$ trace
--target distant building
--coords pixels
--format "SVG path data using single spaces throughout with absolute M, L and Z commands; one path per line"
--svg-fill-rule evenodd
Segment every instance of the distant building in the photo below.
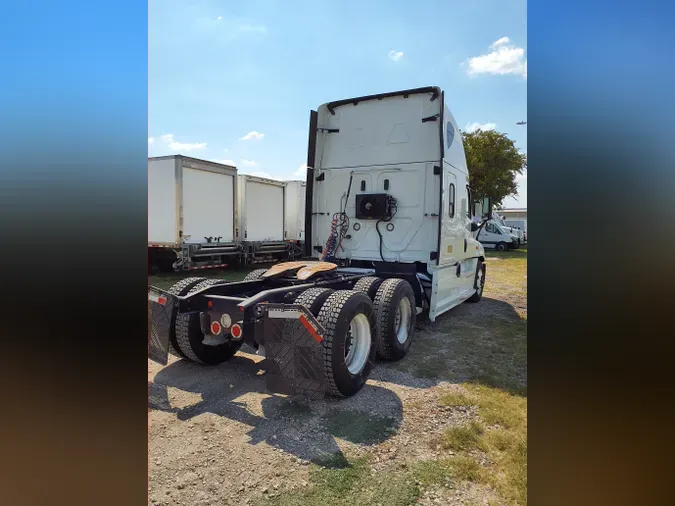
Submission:
M 497 212 L 503 217 L 508 226 L 513 226 L 512 223 L 524 230 L 527 233 L 527 208 L 512 208 L 510 209 L 502 209 Z

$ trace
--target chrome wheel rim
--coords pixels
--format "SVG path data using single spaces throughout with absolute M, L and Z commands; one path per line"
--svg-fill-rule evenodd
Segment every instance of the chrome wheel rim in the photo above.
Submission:
M 347 368 L 351 374 L 357 374 L 361 372 L 365 366 L 368 360 L 371 348 L 372 338 L 370 328 L 370 323 L 366 315 L 361 313 L 355 316 L 351 321 L 345 345 L 345 360 Z
M 401 344 L 406 342 L 409 336 L 412 311 L 412 306 L 408 298 L 402 298 L 397 307 L 394 325 L 394 329 L 397 339 Z

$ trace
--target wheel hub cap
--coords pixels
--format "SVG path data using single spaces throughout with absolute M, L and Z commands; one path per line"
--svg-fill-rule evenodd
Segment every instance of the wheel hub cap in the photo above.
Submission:
M 410 331 L 410 327 L 412 320 L 412 306 L 408 298 L 403 298 L 399 303 L 396 312 L 394 324 L 394 329 L 397 339 L 400 343 L 405 343 L 409 337 Z
M 365 314 L 357 314 L 351 322 L 349 330 L 346 337 L 345 346 L 345 362 L 348 369 L 351 374 L 357 374 L 361 372 L 365 366 L 369 357 L 372 341 L 370 329 L 370 323 Z

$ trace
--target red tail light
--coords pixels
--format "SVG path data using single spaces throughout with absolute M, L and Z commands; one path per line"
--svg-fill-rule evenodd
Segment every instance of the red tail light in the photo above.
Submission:
M 239 339 L 242 335 L 243 331 L 242 332 L 242 327 L 238 324 L 234 324 L 231 328 L 230 330 L 231 334 L 235 339 Z
M 211 332 L 213 335 L 217 335 L 221 332 L 222 328 L 220 323 L 216 321 L 213 321 L 210 326 Z

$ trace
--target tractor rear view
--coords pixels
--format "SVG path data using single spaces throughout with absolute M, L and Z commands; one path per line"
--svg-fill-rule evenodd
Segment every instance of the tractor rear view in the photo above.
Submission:
M 359 391 L 369 376 L 376 354 L 387 359 L 396 359 L 404 356 L 413 338 L 416 314 L 414 292 L 406 281 L 394 278 L 385 280 L 339 269 L 335 263 L 309 261 L 284 263 L 251 272 L 243 281 L 231 283 L 214 279 L 186 278 L 167 291 L 151 287 L 149 297 L 151 333 L 150 358 L 166 365 L 169 353 L 199 363 L 218 364 L 230 359 L 245 342 L 265 358 L 267 386 L 270 391 L 282 393 L 306 393 L 320 395 L 349 396 Z
M 219 364 L 231 358 L 245 342 L 265 358 L 266 381 L 269 391 L 288 394 L 351 396 L 359 391 L 367 381 L 376 357 L 386 360 L 402 360 L 412 344 L 417 316 L 425 312 L 431 320 L 463 301 L 477 302 L 481 299 L 486 273 L 483 247 L 472 237 L 476 227 L 461 138 L 439 88 L 432 87 L 331 102 L 311 112 L 306 191 L 305 243 L 308 260 L 284 263 L 251 272 L 242 282 L 187 277 L 167 291 L 149 287 L 149 358 L 166 365 L 169 353 L 198 363 Z M 489 217 L 489 201 L 480 212 Z

